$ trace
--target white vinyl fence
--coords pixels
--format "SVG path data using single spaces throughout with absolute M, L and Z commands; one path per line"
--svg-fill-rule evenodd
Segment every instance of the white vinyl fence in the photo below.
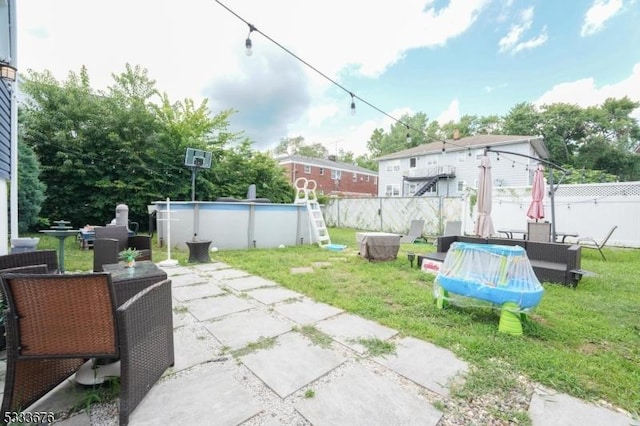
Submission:
M 555 220 L 557 232 L 572 232 L 601 241 L 614 225 L 618 226 L 606 245 L 626 247 L 640 247 L 640 182 L 625 182 L 621 183 L 559 185 L 555 194 Z M 343 227 L 365 230 L 391 232 L 404 234 L 408 232 L 411 220 L 420 219 L 425 220 L 424 233 L 430 235 L 441 234 L 447 221 L 461 220 L 465 233 L 472 234 L 476 215 L 471 196 L 467 195 L 463 197 L 391 197 L 350 199 L 346 198 L 330 199 L 323 208 L 325 220 L 329 226 Z M 496 231 L 500 229 L 526 229 L 527 218 L 526 214 L 531 198 L 531 187 L 498 187 L 493 190 L 492 217 Z M 545 208 L 545 220 L 552 221 L 551 203 L 547 192 L 543 201 Z

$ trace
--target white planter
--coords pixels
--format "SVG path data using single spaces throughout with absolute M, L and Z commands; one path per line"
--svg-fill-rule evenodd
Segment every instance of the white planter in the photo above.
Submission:
M 29 238 L 11 238 L 11 248 L 12 246 L 11 253 L 17 253 L 24 252 L 35 251 L 40 239 L 31 237 Z

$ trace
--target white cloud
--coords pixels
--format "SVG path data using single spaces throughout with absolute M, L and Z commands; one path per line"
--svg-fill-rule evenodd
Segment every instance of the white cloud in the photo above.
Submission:
M 520 20 L 517 24 L 513 24 L 510 29 L 508 34 L 501 38 L 498 43 L 500 52 L 509 52 L 514 54 L 524 50 L 532 49 L 545 43 L 548 38 L 546 31 L 546 25 L 538 35 L 527 40 L 523 40 L 526 33 L 531 29 L 533 23 L 534 7 L 530 7 L 521 12 Z
M 459 107 L 459 103 L 458 99 L 454 99 L 449 105 L 445 111 L 441 112 L 436 121 L 441 125 L 449 122 L 450 121 L 456 122 L 459 121 L 460 117 Z
M 531 39 L 519 43 L 513 48 L 512 53 L 516 53 L 525 50 L 532 49 L 539 46 L 543 45 L 548 39 L 546 29 L 546 25 L 542 30 L 542 31 L 539 35 Z
M 587 11 L 585 15 L 583 25 L 581 31 L 581 36 L 585 37 L 594 34 L 603 29 L 605 23 L 619 12 L 623 6 L 622 0 L 595 0 L 591 7 Z
M 169 0 L 112 0 L 108 2 L 30 0 L 19 3 L 18 14 L 18 63 L 21 73 L 29 67 L 38 71 L 50 70 L 57 79 L 65 79 L 70 71 L 79 71 L 82 65 L 87 65 L 92 87 L 102 89 L 114 83 L 110 74 L 122 72 L 127 62 L 147 68 L 158 89 L 167 92 L 172 100 L 191 98 L 196 100 L 209 97 L 212 107 L 236 108 L 240 111 L 232 120 L 232 124 L 254 123 L 253 134 L 260 135 L 259 145 L 265 146 L 288 134 L 298 121 L 308 120 L 307 125 L 313 128 L 335 117 L 344 106 L 333 107 L 328 99 L 331 83 L 287 54 L 257 32 L 252 32 L 253 56 L 244 56 L 244 42 L 249 30 L 248 26 L 212 0 L 191 0 L 184 4 Z M 434 0 L 414 0 L 374 2 L 333 0 L 302 2 L 298 0 L 277 0 L 273 2 L 246 0 L 223 1 L 236 13 L 333 80 L 349 73 L 375 78 L 404 57 L 408 50 L 443 45 L 468 30 L 491 0 L 450 0 L 442 6 Z M 294 79 L 288 86 L 282 81 L 275 82 L 276 88 L 261 87 L 271 76 Z M 261 132 L 258 120 L 268 122 L 273 117 L 266 132 Z
M 636 102 L 640 102 L 640 63 L 636 63 L 629 77 L 616 83 L 597 87 L 595 79 L 591 77 L 569 82 L 561 83 L 556 85 L 550 90 L 543 94 L 535 103 L 537 106 L 561 102 L 575 104 L 583 107 L 599 105 L 603 103 L 607 98 L 621 98 L 626 96 Z M 640 119 L 640 108 L 635 110 L 633 116 Z
M 327 119 L 334 116 L 338 113 L 339 109 L 338 105 L 333 102 L 313 106 L 309 109 L 307 113 L 308 121 L 310 126 L 319 126 Z
M 496 90 L 503 88 L 508 87 L 508 83 L 500 83 L 502 84 L 492 85 L 487 85 L 483 88 L 486 93 L 490 93 Z
M 18 12 L 21 61 L 29 67 L 41 70 L 48 69 L 63 79 L 69 70 L 78 70 L 83 63 L 89 67 L 90 75 L 101 74 L 96 78 L 104 85 L 110 82 L 110 73 L 120 71 L 126 61 L 146 66 L 171 92 L 198 94 L 206 82 L 221 75 L 230 75 L 241 68 L 244 41 L 248 33 L 247 25 L 211 0 L 193 0 L 184 5 L 168 0 L 113 0 L 107 3 L 94 4 L 81 0 L 66 0 L 62 2 L 34 0 L 20 3 Z M 466 31 L 475 21 L 489 0 L 452 0 L 444 7 L 436 8 L 432 0 L 406 0 L 402 2 L 345 2 L 341 0 L 302 2 L 295 0 L 280 0 L 276 3 L 238 0 L 228 4 L 232 9 L 259 29 L 332 78 L 345 70 L 369 76 L 377 76 L 402 57 L 408 49 L 441 45 Z M 254 55 L 272 44 L 260 34 L 252 33 Z M 386 29 L 390 23 L 400 23 L 391 34 Z M 176 65 L 181 69 L 183 81 L 175 74 Z

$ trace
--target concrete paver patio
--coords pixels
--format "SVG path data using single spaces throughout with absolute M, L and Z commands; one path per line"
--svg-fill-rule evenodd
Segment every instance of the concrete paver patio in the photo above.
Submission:
M 399 336 L 397 331 L 280 287 L 274 282 L 231 268 L 220 262 L 167 269 L 174 292 L 174 332 L 175 362 L 130 416 L 130 426 L 160 424 L 253 425 L 437 425 L 443 414 L 429 402 L 447 398 L 451 381 L 463 379 L 468 366 L 449 351 L 418 339 Z M 640 426 L 638 422 L 620 413 L 591 405 L 566 395 L 541 390 L 532 396 L 529 412 L 533 425 L 627 424 Z M 68 380 L 29 409 L 64 412 L 83 401 L 83 388 Z M 117 424 L 117 401 L 94 406 L 89 414 L 82 412 L 58 423 L 65 426 Z M 395 343 L 395 353 L 370 358 L 361 340 L 372 338 Z M 324 338 L 320 343 L 306 334 L 309 325 Z

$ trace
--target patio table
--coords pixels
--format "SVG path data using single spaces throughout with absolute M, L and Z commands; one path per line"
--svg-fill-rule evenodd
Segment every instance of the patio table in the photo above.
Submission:
M 121 305 L 142 290 L 150 286 L 167 278 L 167 273 L 151 261 L 137 261 L 135 267 L 130 268 L 126 268 L 124 262 L 120 262 L 116 264 L 107 264 L 103 265 L 103 271 L 110 273 L 115 291 L 117 306 Z
M 517 229 L 499 229 L 498 232 L 501 233 L 505 234 L 507 238 L 512 239 L 514 238 L 513 234 L 522 234 L 523 238 L 521 239 L 526 239 L 527 230 Z

